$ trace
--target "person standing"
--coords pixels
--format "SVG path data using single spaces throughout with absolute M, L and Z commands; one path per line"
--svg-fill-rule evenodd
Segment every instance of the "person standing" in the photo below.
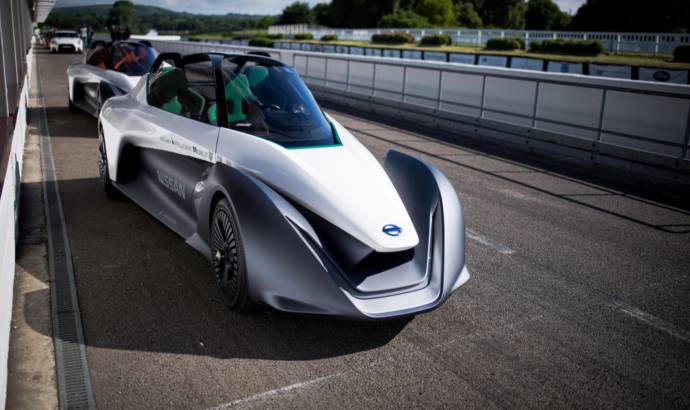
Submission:
M 84 49 L 88 48 L 87 40 L 88 34 L 88 30 L 85 24 L 83 22 L 82 24 L 79 31 L 79 35 L 82 41 L 82 45 Z

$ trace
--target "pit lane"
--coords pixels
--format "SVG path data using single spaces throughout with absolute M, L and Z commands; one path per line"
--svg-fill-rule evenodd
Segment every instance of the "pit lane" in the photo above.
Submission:
M 98 408 L 369 407 L 665 407 L 690 405 L 690 341 L 685 336 L 690 326 L 690 278 L 688 274 L 690 211 L 643 198 L 539 165 L 528 165 L 354 115 L 329 110 L 380 159 L 392 147 L 434 163 L 452 181 L 465 207 L 468 234 L 467 259 L 472 279 L 438 310 L 415 318 L 379 323 L 361 323 L 264 313 L 237 315 L 226 310 L 219 299 L 209 265 L 181 240 L 130 201 L 107 201 L 97 180 L 97 121 L 86 114 L 71 114 L 67 108 L 66 66 L 77 56 L 39 52 L 36 56 L 42 82 L 49 129 L 77 283 L 93 390 Z

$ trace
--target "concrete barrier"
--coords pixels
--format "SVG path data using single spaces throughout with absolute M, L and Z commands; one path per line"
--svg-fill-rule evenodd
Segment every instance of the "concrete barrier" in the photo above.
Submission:
M 686 189 L 690 184 L 690 154 L 687 149 L 690 130 L 690 87 L 668 84 L 490 67 L 470 66 L 439 62 L 363 57 L 349 55 L 313 53 L 288 50 L 263 49 L 273 57 L 295 67 L 316 94 L 323 100 L 336 102 L 367 111 L 390 115 L 464 137 L 474 137 L 513 147 L 527 148 L 530 152 L 605 172 L 611 170 L 673 188 Z M 189 43 L 156 42 L 154 46 L 163 51 L 200 52 L 207 51 L 248 52 L 250 48 Z

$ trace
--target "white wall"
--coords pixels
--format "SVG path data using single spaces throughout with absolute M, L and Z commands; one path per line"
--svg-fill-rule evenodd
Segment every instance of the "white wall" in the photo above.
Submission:
M 26 104 L 28 100 L 28 86 L 30 77 L 27 73 L 20 99 L 10 156 L 5 175 L 4 184 L 0 198 L 0 408 L 4 408 L 6 398 L 9 340 L 11 325 L 14 277 L 15 269 L 15 247 L 17 211 L 19 203 L 17 197 L 23 162 L 23 152 L 26 129 Z M 27 58 L 29 74 L 31 71 L 31 52 Z

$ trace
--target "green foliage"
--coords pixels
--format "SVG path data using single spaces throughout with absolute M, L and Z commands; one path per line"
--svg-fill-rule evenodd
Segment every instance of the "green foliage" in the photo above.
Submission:
M 333 22 L 332 11 L 329 3 L 317 3 L 312 9 L 312 13 L 315 23 L 319 25 L 326 26 L 332 26 Z
M 455 7 L 455 16 L 457 24 L 461 27 L 466 28 L 481 28 L 483 25 L 482 19 L 476 11 L 473 4 L 468 2 L 458 2 Z
M 304 2 L 296 2 L 289 5 L 284 8 L 279 20 L 279 24 L 310 24 L 314 21 L 312 13 L 308 3 Z
M 519 29 L 524 28 L 524 16 L 526 5 L 523 0 L 478 0 L 473 2 L 486 27 L 493 27 Z
M 677 47 L 674 51 L 674 62 L 677 62 L 690 63 L 690 44 L 685 44 Z
M 121 0 L 115 2 L 110 10 L 107 21 L 108 28 L 115 26 L 131 28 L 135 26 L 136 20 L 133 3 L 127 0 Z
M 135 24 L 129 28 L 135 33 L 144 33 L 151 28 L 155 28 L 162 33 L 187 33 L 191 32 L 223 34 L 240 30 L 255 29 L 263 16 L 240 14 L 212 15 L 198 15 L 186 13 L 181 13 L 154 6 L 134 5 Z M 112 6 L 108 4 L 101 4 L 97 5 L 59 8 L 53 9 L 45 23 L 48 26 L 66 29 L 77 29 L 82 23 L 92 27 L 97 31 L 110 31 L 107 22 Z
M 272 39 L 264 37 L 256 37 L 249 40 L 249 46 L 260 47 L 269 48 L 273 48 L 274 46 L 274 42 Z
M 294 35 L 294 39 L 297 40 L 313 40 L 314 38 L 313 34 L 309 33 L 299 33 Z
M 452 38 L 445 34 L 434 34 L 428 35 L 423 37 L 420 42 L 420 45 L 429 46 L 439 46 L 452 45 Z
M 579 8 L 573 19 L 570 29 L 586 31 L 658 32 L 690 32 L 690 0 L 664 0 L 652 2 L 644 0 L 587 0 L 585 4 Z
M 569 19 L 568 15 L 560 10 L 553 0 L 529 0 L 527 4 L 527 9 L 525 15 L 526 29 L 531 30 L 561 30 L 566 28 Z
M 374 34 L 371 39 L 372 43 L 385 44 L 399 44 L 414 43 L 415 39 L 411 34 L 407 33 L 399 33 L 388 33 Z
M 269 34 L 264 37 L 275 40 L 282 39 L 286 38 L 284 34 Z
M 431 25 L 428 19 L 412 11 L 404 9 L 398 9 L 396 12 L 383 16 L 379 22 L 378 26 L 384 28 L 419 28 L 430 27 Z
M 419 15 L 426 17 L 431 24 L 438 26 L 448 26 L 453 24 L 455 19 L 454 6 L 451 0 L 416 0 L 413 11 Z
M 491 50 L 521 50 L 525 48 L 525 43 L 523 39 L 519 38 L 511 37 L 505 38 L 493 38 L 488 41 L 486 45 L 486 49 Z
M 410 9 L 410 5 L 403 7 L 400 3 L 405 0 L 332 0 L 330 5 L 333 27 L 361 28 L 362 27 L 376 27 L 383 16 L 393 13 L 399 8 Z
M 530 45 L 530 51 L 535 52 L 575 55 L 588 56 L 596 56 L 602 53 L 604 49 L 600 42 L 591 40 L 582 41 L 576 40 L 566 40 L 559 39 L 555 40 L 545 40 L 540 43 L 538 42 L 532 42 Z
M 320 41 L 325 42 L 331 42 L 336 41 L 338 40 L 338 36 L 334 34 L 326 34 L 328 35 L 323 35 L 320 39 Z
M 271 16 L 262 16 L 257 23 L 257 28 L 263 29 L 267 29 L 268 27 L 277 23 L 277 19 Z

